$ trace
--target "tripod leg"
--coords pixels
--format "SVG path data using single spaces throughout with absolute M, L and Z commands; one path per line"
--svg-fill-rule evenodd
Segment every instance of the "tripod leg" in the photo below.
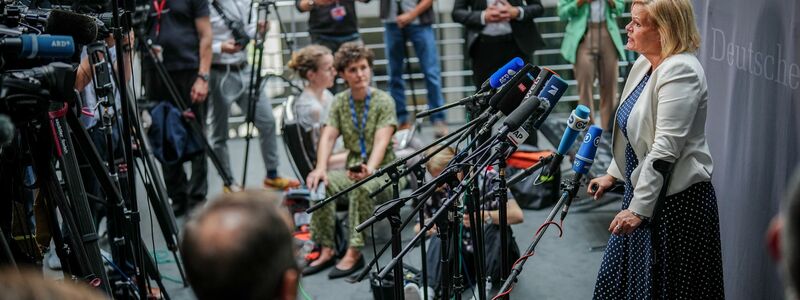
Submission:
M 68 111 L 66 103 L 64 103 L 62 108 L 49 112 L 53 143 L 56 147 L 58 159 L 62 167 L 62 173 L 70 199 L 70 204 L 62 203 L 57 204 L 64 210 L 71 207 L 76 218 L 72 220 L 77 227 L 73 239 L 80 239 L 85 248 L 88 266 L 93 274 L 101 279 L 101 284 L 105 291 L 110 291 L 110 287 L 101 256 L 99 247 L 97 242 L 98 238 L 87 198 L 80 175 L 75 151 L 70 136 L 70 131 L 64 117 Z M 50 178 L 56 181 L 56 176 Z
M 144 254 L 144 268 L 146 268 L 149 275 L 150 279 L 154 280 L 158 286 L 165 300 L 171 300 L 167 292 L 166 288 L 163 283 L 161 275 L 152 256 L 146 252 Z M 142 245 L 145 242 L 139 241 Z

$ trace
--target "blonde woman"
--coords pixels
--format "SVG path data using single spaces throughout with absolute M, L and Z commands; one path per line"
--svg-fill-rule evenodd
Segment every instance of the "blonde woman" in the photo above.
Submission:
M 724 299 L 718 209 L 711 177 L 713 166 L 704 131 L 707 111 L 708 93 L 704 72 L 694 53 L 701 44 L 690 0 L 636 0 L 631 9 L 632 20 L 626 27 L 628 38 L 627 48 L 641 54 L 629 74 L 616 115 L 613 131 L 613 160 L 606 174 L 590 181 L 588 193 L 598 198 L 617 181 L 624 181 L 625 189 L 622 208 L 609 225 L 610 237 L 600 269 L 594 293 L 594 299 Z M 672 164 L 671 178 L 667 185 L 657 167 L 661 160 Z M 659 199 L 661 188 L 666 188 L 666 197 Z

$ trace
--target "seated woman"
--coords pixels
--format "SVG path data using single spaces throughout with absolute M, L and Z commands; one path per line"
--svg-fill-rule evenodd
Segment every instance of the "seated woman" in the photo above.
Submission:
M 296 72 L 306 83 L 303 91 L 298 97 L 293 107 L 298 123 L 304 130 L 312 132 L 312 141 L 315 149 L 317 148 L 322 129 L 327 122 L 329 111 L 335 96 L 327 89 L 333 87 L 337 73 L 333 65 L 334 59 L 330 50 L 326 47 L 318 45 L 310 45 L 296 51 L 287 66 Z M 348 151 L 337 151 L 329 160 L 328 164 L 329 168 L 343 169 Z
M 336 69 L 344 79 L 349 89 L 337 94 L 331 106 L 327 124 L 322 130 L 317 155 L 316 168 L 308 174 L 307 183 L 311 190 L 315 190 L 321 181 L 326 184 L 326 195 L 331 196 L 374 173 L 376 169 L 393 161 L 395 157 L 390 141 L 397 125 L 394 102 L 390 96 L 385 92 L 370 86 L 372 72 L 373 52 L 358 43 L 344 43 L 336 53 L 334 63 Z M 360 251 L 364 244 L 364 234 L 355 231 L 355 227 L 371 216 L 376 202 L 381 202 L 391 199 L 393 189 L 386 189 L 375 198 L 369 198 L 369 194 L 379 188 L 385 181 L 380 178 L 370 181 L 336 200 L 349 204 L 349 245 L 348 250 L 329 275 L 330 279 L 348 276 L 364 266 L 364 259 Z M 331 203 L 312 213 L 311 222 L 312 239 L 323 247 L 318 259 L 310 263 L 303 272 L 304 275 L 314 274 L 334 264 L 334 253 L 335 205 Z M 343 138 L 344 145 L 349 151 L 347 159 L 347 171 L 329 171 L 327 165 L 335 140 L 340 134 Z
M 500 247 L 499 202 L 494 199 L 484 199 L 485 202 L 481 205 L 481 219 L 484 223 L 483 231 L 485 255 L 484 265 L 486 270 L 487 280 L 491 280 L 495 288 L 500 288 Z M 438 236 L 433 236 L 427 249 L 428 283 L 438 293 L 441 286 L 444 282 L 442 277 L 440 265 L 441 248 L 441 241 Z M 509 192 L 506 205 L 507 211 L 507 226 L 510 250 L 508 266 L 509 270 L 514 261 L 519 258 L 520 252 L 513 235 L 510 225 L 523 223 L 523 212 L 518 204 Z M 461 270 L 462 274 L 467 280 L 464 284 L 475 284 L 474 254 L 471 236 L 468 229 L 470 225 L 468 214 L 464 213 L 463 217 L 464 235 L 462 242 L 463 266 Z M 430 151 L 425 155 L 431 158 L 425 165 L 431 177 L 439 176 L 456 154 L 455 149 L 448 147 L 435 154 Z M 430 218 L 448 197 L 449 189 L 445 184 L 441 189 L 436 191 L 426 204 L 426 215 Z M 498 174 L 490 168 L 481 174 L 480 186 L 487 189 L 481 191 L 480 195 L 486 195 L 498 189 L 489 183 Z M 420 230 L 419 223 L 415 228 L 416 233 Z

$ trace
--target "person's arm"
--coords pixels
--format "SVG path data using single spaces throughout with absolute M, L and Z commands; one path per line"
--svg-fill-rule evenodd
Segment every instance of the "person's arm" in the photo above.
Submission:
M 372 150 L 370 154 L 369 158 L 367 162 L 367 167 L 370 174 L 374 172 L 380 165 L 384 158 L 386 151 L 391 140 L 395 130 L 395 126 L 388 126 L 376 130 L 374 138 Z
M 514 199 L 509 199 L 506 204 L 507 212 L 507 224 L 511 225 L 523 223 L 524 217 L 522 210 L 518 204 Z M 489 215 L 491 218 L 491 224 L 500 224 L 500 214 L 499 210 L 493 210 L 491 211 L 484 211 L 483 217 L 487 220 Z
M 483 11 L 475 10 L 474 11 L 470 4 L 470 1 L 484 1 L 482 0 L 455 0 L 453 10 L 451 14 L 453 21 L 460 23 L 466 27 L 470 27 L 474 29 L 478 28 L 483 28 L 484 26 L 482 15 Z
M 642 168 L 637 180 L 634 184 L 634 195 L 628 210 L 646 217 L 651 217 L 660 191 L 664 183 L 664 177 L 654 168 L 653 163 L 658 160 L 674 163 L 684 149 L 687 138 L 692 131 L 697 111 L 703 99 L 705 82 L 690 65 L 680 62 L 659 68 L 654 97 L 657 97 L 657 109 L 655 119 L 655 125 L 654 140 L 651 148 L 640 164 Z
M 209 15 L 195 19 L 195 26 L 198 33 L 199 41 L 199 62 L 198 75 L 203 74 L 209 74 L 212 56 L 211 44 L 212 42 L 212 30 Z M 208 83 L 205 79 L 198 77 L 194 83 L 191 93 L 191 99 L 193 103 L 204 102 L 208 93 Z
M 76 77 L 74 87 L 78 92 L 82 92 L 85 88 L 93 79 L 94 74 L 93 69 L 89 61 L 89 57 L 85 56 L 81 61 L 76 72 Z M 133 32 L 132 31 L 125 35 L 124 34 L 123 49 L 123 57 L 126 68 L 125 79 L 126 83 L 130 80 L 132 75 L 131 62 L 131 50 L 129 49 L 133 42 L 134 38 Z M 116 44 L 112 36 L 104 40 L 109 50 L 114 49 Z M 110 61 L 116 74 L 118 70 L 116 60 Z M 111 80 L 115 80 L 118 78 L 114 78 Z
M 315 169 L 320 170 L 323 172 L 326 172 L 328 167 L 328 160 L 331 155 L 335 142 L 338 137 L 340 133 L 338 129 L 332 126 L 323 126 L 321 135 L 319 143 L 317 147 L 317 160 Z
M 521 6 L 517 8 L 521 11 L 519 16 L 513 16 L 511 22 L 519 22 L 530 23 L 533 27 L 534 18 L 542 15 L 544 10 L 540 0 L 527 0 L 527 5 Z
M 87 85 L 93 80 L 93 71 L 91 65 L 90 66 L 88 55 L 87 57 L 82 58 L 77 70 L 76 71 L 76 76 L 74 84 L 74 88 L 79 92 L 82 92 Z
M 432 6 L 433 0 L 420 0 L 415 8 L 402 14 L 397 16 L 397 22 L 400 27 L 403 27 L 410 23 L 420 15 L 428 10 Z

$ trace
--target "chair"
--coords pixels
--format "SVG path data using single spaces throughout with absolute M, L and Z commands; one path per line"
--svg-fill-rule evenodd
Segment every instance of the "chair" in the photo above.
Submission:
M 286 152 L 291 159 L 292 165 L 301 181 L 305 184 L 305 179 L 309 173 L 313 170 L 316 160 L 316 147 L 313 143 L 312 134 L 312 130 L 307 130 L 300 125 L 297 120 L 294 108 L 295 100 L 296 100 L 294 95 L 288 97 L 283 106 L 282 120 L 281 125 L 281 135 L 286 148 Z

